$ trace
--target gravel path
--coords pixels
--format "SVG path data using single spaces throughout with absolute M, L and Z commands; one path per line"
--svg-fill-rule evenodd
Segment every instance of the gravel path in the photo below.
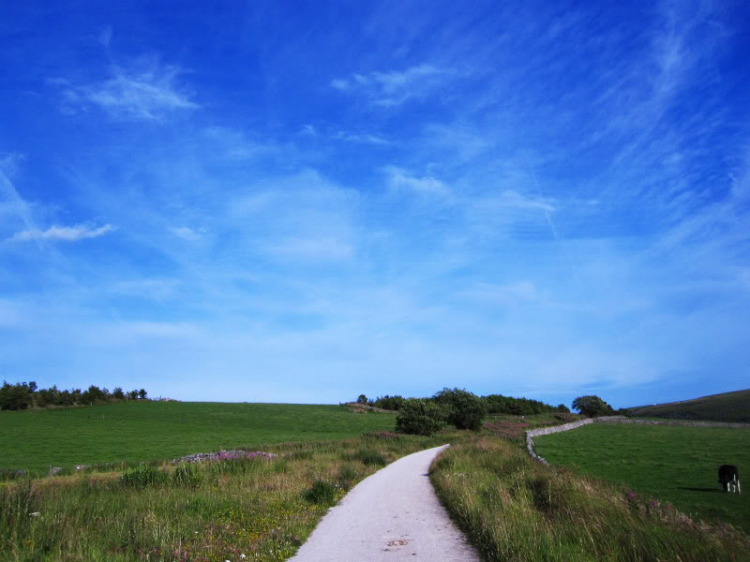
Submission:
M 431 462 L 447 445 L 412 454 L 402 458 L 367 478 L 351 490 L 340 503 L 329 511 L 291 562 L 354 562 L 407 561 L 430 562 L 479 562 L 479 557 L 453 523 L 435 495 L 427 473 Z

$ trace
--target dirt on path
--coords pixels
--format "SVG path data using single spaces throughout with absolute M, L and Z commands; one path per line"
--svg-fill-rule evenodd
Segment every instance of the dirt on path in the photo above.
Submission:
M 451 520 L 437 498 L 428 476 L 429 466 L 436 455 L 448 445 L 445 445 L 406 456 L 367 478 L 351 490 L 338 505 L 330 510 L 295 556 L 291 562 L 371 562 L 390 561 L 439 562 L 479 562 L 480 558 Z

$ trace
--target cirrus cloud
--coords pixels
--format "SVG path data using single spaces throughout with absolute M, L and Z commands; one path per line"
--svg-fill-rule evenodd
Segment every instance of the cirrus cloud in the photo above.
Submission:
M 64 226 L 53 226 L 44 231 L 36 229 L 26 230 L 17 233 L 12 236 L 10 240 L 15 241 L 22 242 L 38 240 L 56 240 L 70 242 L 91 238 L 96 238 L 101 236 L 116 229 L 112 224 L 107 224 L 97 228 L 92 228 L 86 225 Z

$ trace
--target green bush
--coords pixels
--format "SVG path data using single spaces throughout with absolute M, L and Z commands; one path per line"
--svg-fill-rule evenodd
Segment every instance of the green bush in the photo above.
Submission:
M 444 406 L 448 410 L 447 421 L 458 429 L 466 429 L 477 431 L 482 428 L 482 421 L 486 414 L 486 407 L 484 401 L 473 393 L 456 388 L 452 390 L 446 388 L 435 395 L 434 400 L 439 404 Z
M 586 395 L 575 399 L 572 404 L 573 409 L 577 410 L 582 414 L 588 417 L 594 418 L 599 416 L 614 415 L 615 413 L 611 406 L 598 396 L 594 395 Z
M 540 401 L 524 398 L 515 398 L 494 394 L 485 396 L 482 399 L 486 406 L 488 413 L 495 414 L 522 415 L 531 415 L 555 412 L 556 408 Z
M 379 397 L 374 401 L 373 405 L 378 408 L 397 411 L 399 410 L 405 401 L 404 397 L 397 395 L 392 396 L 388 395 L 382 396 L 384 397 Z
M 338 478 L 339 483 L 343 488 L 348 490 L 351 486 L 352 482 L 357 479 L 358 473 L 353 466 L 346 464 L 342 465 L 339 471 Z
M 320 504 L 329 504 L 334 502 L 336 491 L 336 487 L 332 484 L 328 482 L 320 480 L 316 480 L 313 484 L 304 494 L 305 499 L 311 503 Z
M 442 408 L 434 402 L 422 399 L 408 399 L 402 405 L 396 418 L 396 430 L 402 433 L 429 436 L 440 430 L 444 425 L 445 416 Z

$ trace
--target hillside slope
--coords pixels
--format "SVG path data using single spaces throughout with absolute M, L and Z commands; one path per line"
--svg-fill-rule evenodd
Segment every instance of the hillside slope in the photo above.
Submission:
M 703 420 L 726 422 L 750 422 L 750 389 L 706 396 L 685 401 L 630 408 L 628 410 L 633 416 L 644 417 L 658 417 L 672 419 Z

